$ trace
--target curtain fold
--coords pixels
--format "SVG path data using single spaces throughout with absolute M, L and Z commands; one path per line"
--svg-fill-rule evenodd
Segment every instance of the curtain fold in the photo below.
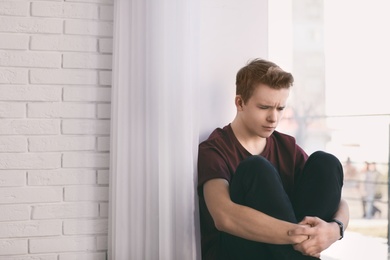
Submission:
M 197 146 L 199 140 L 197 111 L 198 107 L 198 94 L 196 88 L 198 81 L 198 2 L 193 0 L 116 0 L 114 7 L 114 43 L 112 87 L 110 191 L 109 236 L 109 259 L 115 260 L 130 259 L 196 259 L 197 255 L 195 224 L 197 220 L 197 205 L 195 187 Z

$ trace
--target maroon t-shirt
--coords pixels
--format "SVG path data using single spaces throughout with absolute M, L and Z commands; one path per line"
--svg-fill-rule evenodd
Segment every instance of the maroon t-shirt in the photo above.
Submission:
M 251 155 L 239 142 L 235 136 L 229 123 L 224 129 L 218 128 L 213 131 L 209 138 L 199 145 L 198 164 L 198 188 L 201 230 L 202 259 L 216 259 L 219 241 L 219 232 L 215 227 L 214 222 L 206 206 L 203 195 L 203 184 L 211 179 L 218 178 L 222 178 L 230 182 L 232 176 L 235 172 L 240 162 Z M 279 172 L 283 183 L 284 188 L 289 196 L 293 194 L 294 180 L 302 171 L 304 164 L 308 157 L 301 147 L 296 144 L 295 138 L 279 132 L 275 131 L 267 140 L 264 150 L 261 155 L 271 162 Z

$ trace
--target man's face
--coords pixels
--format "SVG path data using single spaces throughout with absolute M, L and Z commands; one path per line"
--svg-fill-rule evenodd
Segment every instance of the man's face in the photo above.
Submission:
M 264 138 L 269 137 L 273 132 L 277 126 L 283 114 L 289 94 L 290 90 L 286 88 L 280 89 L 273 89 L 266 85 L 261 84 L 255 89 L 253 94 L 248 101 L 239 108 L 240 117 L 244 127 L 249 135 L 258 136 Z

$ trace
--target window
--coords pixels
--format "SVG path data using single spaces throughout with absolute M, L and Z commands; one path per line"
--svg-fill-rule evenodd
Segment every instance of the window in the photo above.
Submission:
M 388 82 L 390 55 L 390 38 L 386 34 L 390 29 L 390 2 L 385 0 L 363 1 L 346 0 L 334 1 L 275 0 L 269 2 L 269 59 L 275 62 L 293 73 L 295 81 L 289 106 L 279 129 L 296 137 L 298 143 L 309 153 L 316 150 L 326 150 L 336 155 L 345 166 L 345 183 L 343 196 L 348 200 L 351 212 L 351 222 L 350 229 L 354 229 L 354 220 L 363 219 L 364 211 L 368 209 L 364 204 L 364 185 L 368 182 L 376 182 L 376 193 L 381 192 L 381 198 L 377 197 L 373 203 L 381 212 L 380 216 L 377 210 L 374 219 L 383 220 L 378 228 L 363 228 L 358 230 L 366 234 L 387 238 L 387 201 L 390 122 L 390 102 L 388 92 Z M 367 162 L 374 163 L 380 174 L 378 178 L 368 181 L 365 175 Z M 347 161 L 355 168 L 356 174 L 349 175 Z

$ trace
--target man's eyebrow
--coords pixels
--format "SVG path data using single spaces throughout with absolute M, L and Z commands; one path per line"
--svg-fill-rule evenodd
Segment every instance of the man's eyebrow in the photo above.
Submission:
M 258 106 L 271 107 L 284 107 L 282 108 L 286 107 L 286 104 L 279 105 L 275 105 L 277 106 L 271 104 L 261 103 L 260 102 L 256 105 Z

